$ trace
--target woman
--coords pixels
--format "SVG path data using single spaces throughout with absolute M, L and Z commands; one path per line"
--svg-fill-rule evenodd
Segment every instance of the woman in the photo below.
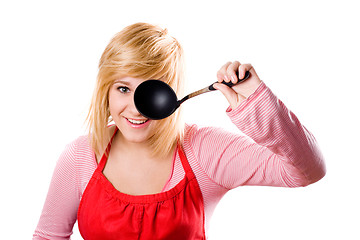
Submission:
M 220 83 L 213 85 L 228 99 L 230 106 L 226 112 L 234 124 L 246 135 L 228 132 L 219 128 L 209 127 L 201 128 L 195 125 L 184 125 L 181 120 L 181 108 L 170 117 L 160 120 L 151 120 L 141 115 L 134 106 L 133 95 L 137 85 L 148 79 L 159 79 L 169 84 L 179 96 L 183 96 L 183 56 L 182 49 L 178 42 L 159 27 L 139 22 L 127 27 L 115 36 L 104 51 L 100 61 L 98 79 L 88 117 L 90 134 L 79 138 L 67 146 L 57 164 L 42 213 L 33 239 L 70 239 L 74 222 L 78 220 L 79 229 L 83 239 L 206 239 L 207 227 L 215 207 L 226 192 L 239 186 L 250 185 L 293 187 L 306 186 L 319 180 L 325 175 L 325 165 L 314 138 L 301 124 L 298 120 L 259 78 L 251 65 L 234 62 L 227 63 L 217 72 L 218 81 L 235 82 L 244 77 L 246 71 L 250 71 L 250 78 L 230 88 Z

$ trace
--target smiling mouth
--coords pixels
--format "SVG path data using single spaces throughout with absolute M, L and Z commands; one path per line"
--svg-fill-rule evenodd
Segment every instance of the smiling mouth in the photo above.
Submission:
M 149 119 L 141 120 L 137 120 L 126 118 L 127 120 L 128 121 L 133 124 L 138 125 L 140 125 L 146 123 L 148 120 L 149 122 Z

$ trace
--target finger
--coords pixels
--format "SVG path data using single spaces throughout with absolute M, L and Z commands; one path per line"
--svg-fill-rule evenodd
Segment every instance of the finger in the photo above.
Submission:
M 230 82 L 230 80 L 227 76 L 226 71 L 228 67 L 231 63 L 232 62 L 227 62 L 227 63 L 223 65 L 217 73 L 218 82 L 226 81 L 224 82 Z
M 246 71 L 250 71 L 253 68 L 251 64 L 241 64 L 239 67 L 238 71 L 239 77 L 238 75 L 239 79 L 243 79 L 245 76 Z
M 223 94 L 227 99 L 229 102 L 229 103 L 233 101 L 233 100 L 237 98 L 236 97 L 237 93 L 232 89 L 224 84 L 218 83 L 217 83 L 213 85 L 213 87 L 223 93 Z
M 239 102 L 245 99 L 246 98 L 239 94 L 238 94 L 232 89 L 224 84 L 219 83 L 215 83 L 213 86 L 213 87 L 221 92 L 225 96 L 229 103 L 232 109 L 234 109 L 237 107 Z
M 238 69 L 240 66 L 241 65 L 239 61 L 236 61 L 234 62 L 228 66 L 227 70 L 227 74 L 229 78 L 230 78 L 232 83 L 236 84 L 238 82 L 238 78 L 237 73 Z

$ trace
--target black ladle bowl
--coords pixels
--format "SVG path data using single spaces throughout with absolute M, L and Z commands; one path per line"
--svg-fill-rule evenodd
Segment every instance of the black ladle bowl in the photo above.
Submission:
M 180 100 L 178 100 L 176 94 L 170 86 L 164 82 L 159 80 L 147 80 L 140 84 L 136 89 L 134 95 L 134 102 L 137 109 L 142 115 L 150 119 L 157 120 L 165 118 L 169 116 L 185 101 L 197 95 L 211 91 L 216 90 L 213 86 L 213 83 L 209 86 L 190 94 L 186 96 Z M 239 80 L 236 84 L 237 84 L 249 78 L 250 74 L 249 71 L 247 71 L 244 78 Z M 236 85 L 231 82 L 228 83 L 224 81 L 222 83 L 230 87 Z

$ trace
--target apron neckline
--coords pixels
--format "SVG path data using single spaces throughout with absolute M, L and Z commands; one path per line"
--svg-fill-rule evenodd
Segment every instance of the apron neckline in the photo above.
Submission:
M 178 143 L 175 151 L 178 151 L 183 168 L 185 172 L 183 179 L 172 188 L 166 191 L 152 194 L 138 195 L 133 195 L 124 193 L 115 188 L 112 184 L 106 177 L 103 173 L 103 170 L 106 164 L 111 147 L 111 144 L 119 128 L 115 127 L 115 130 L 111 139 L 94 173 L 93 177 L 99 180 L 99 181 L 103 186 L 105 191 L 110 194 L 110 196 L 124 202 L 135 204 L 142 204 L 160 202 L 167 200 L 174 197 L 184 190 L 185 186 L 191 181 L 196 180 L 196 178 L 187 159 L 180 143 Z

